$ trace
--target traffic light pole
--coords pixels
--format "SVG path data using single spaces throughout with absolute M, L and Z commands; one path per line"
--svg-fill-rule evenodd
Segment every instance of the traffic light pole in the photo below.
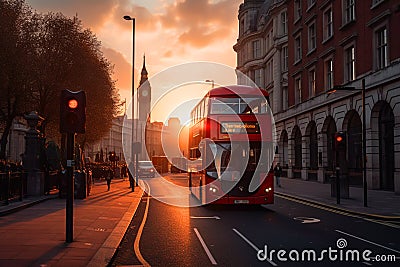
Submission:
M 67 162 L 66 173 L 67 175 L 66 180 L 67 184 L 66 188 L 67 192 L 66 197 L 66 242 L 69 243 L 73 242 L 73 213 L 74 191 L 74 181 L 73 177 L 74 165 L 74 153 L 75 133 L 67 133 Z

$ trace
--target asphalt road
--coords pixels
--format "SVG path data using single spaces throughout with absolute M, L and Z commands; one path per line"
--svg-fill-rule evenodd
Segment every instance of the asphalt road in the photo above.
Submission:
M 182 206 L 197 202 L 190 196 L 186 187 L 187 181 L 183 174 L 164 178 L 146 179 L 152 197 L 144 197 L 128 231 L 112 265 L 141 264 L 131 244 L 138 238 L 138 231 L 145 217 L 146 220 L 140 235 L 138 250 L 144 260 L 152 266 L 210 266 L 214 265 L 227 266 L 397 266 L 400 261 L 400 227 L 396 225 L 386 225 L 378 222 L 331 212 L 278 197 L 273 205 L 255 207 L 249 206 L 233 206 L 179 207 L 168 204 L 172 203 Z M 398 257 L 390 262 L 377 261 L 393 256 Z M 183 186 L 177 190 L 170 182 Z M 130 251 L 123 261 L 120 256 Z M 369 261 L 363 258 L 363 254 L 370 259 Z M 268 258 L 261 251 L 267 251 Z

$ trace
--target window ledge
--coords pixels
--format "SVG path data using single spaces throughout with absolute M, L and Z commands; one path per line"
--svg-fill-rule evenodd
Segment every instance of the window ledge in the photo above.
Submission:
M 343 22 L 342 26 L 338 29 L 341 30 L 342 30 L 346 28 L 350 25 L 354 24 L 356 21 L 357 20 L 353 19 L 347 22 Z
M 294 24 L 296 24 L 301 20 L 301 16 L 299 16 L 299 17 L 295 19 Z
M 312 53 L 316 51 L 316 48 L 312 48 L 314 49 L 309 50 L 307 54 L 305 55 L 308 56 L 312 54 Z
M 299 59 L 297 59 L 294 63 L 293 65 L 295 65 L 299 64 L 302 60 L 301 58 Z
M 325 44 L 326 43 L 333 38 L 333 33 L 332 35 L 326 38 L 322 41 L 322 44 Z
M 307 12 L 309 12 L 316 4 L 316 2 L 315 2 L 309 6 L 308 7 L 306 11 Z
M 372 4 L 372 6 L 370 8 L 371 10 L 377 8 L 378 6 L 384 2 L 384 0 L 383 0 L 381 1 L 380 1 L 376 3 Z

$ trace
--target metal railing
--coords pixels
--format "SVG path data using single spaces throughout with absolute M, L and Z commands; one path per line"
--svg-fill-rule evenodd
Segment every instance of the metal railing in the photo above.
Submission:
M 27 178 L 26 173 L 22 172 L 4 172 L 0 174 L 0 205 L 8 205 L 10 201 L 14 201 L 17 200 L 22 201 L 23 198 L 27 191 L 26 189 L 27 183 Z

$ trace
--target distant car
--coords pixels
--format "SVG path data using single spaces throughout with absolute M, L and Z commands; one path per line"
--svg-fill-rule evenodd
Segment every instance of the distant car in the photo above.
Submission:
M 154 179 L 156 171 L 151 161 L 139 161 L 138 164 L 138 176 L 141 177 L 153 177 Z

